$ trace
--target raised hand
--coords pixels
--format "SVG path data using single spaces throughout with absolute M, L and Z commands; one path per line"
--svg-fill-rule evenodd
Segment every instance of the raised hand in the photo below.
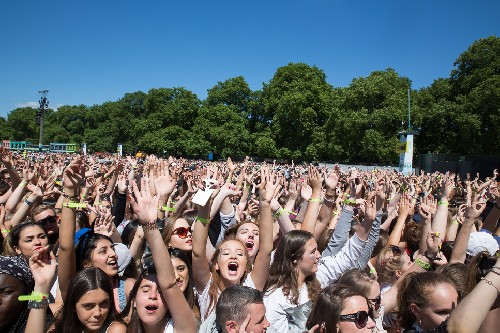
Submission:
M 325 183 L 327 190 L 329 190 L 334 191 L 337 186 L 339 179 L 339 178 L 338 174 L 334 171 L 333 171 L 331 172 L 330 172 L 329 176 L 324 178 Z
M 315 167 L 311 165 L 308 169 L 308 182 L 311 187 L 313 192 L 316 191 L 321 191 L 322 185 L 322 179 L 319 172 L 318 171 Z
M 137 215 L 141 223 L 145 224 L 150 223 L 156 221 L 157 217 L 158 208 L 159 202 L 159 196 L 152 196 L 150 192 L 149 186 L 149 182 L 143 178 L 141 180 L 141 188 L 140 191 L 135 181 L 132 182 L 133 191 L 135 198 L 131 196 L 130 197 L 131 204 L 134 211 Z
M 49 249 L 48 245 L 36 252 L 30 257 L 29 262 L 29 266 L 33 276 L 35 283 L 35 287 L 36 291 L 45 293 L 50 290 L 50 286 L 56 273 L 57 265 L 56 259 L 53 253 Z
M 81 158 L 82 157 L 78 157 L 65 169 L 63 177 L 63 184 L 65 189 L 70 189 L 76 191 L 80 188 L 79 187 L 83 180 L 85 172 L 85 167 Z
M 279 184 L 279 180 L 277 176 L 275 171 L 270 172 L 268 166 L 261 166 L 261 182 L 259 192 L 260 201 L 270 203 L 274 196 L 277 188 Z
M 97 216 L 94 222 L 94 232 L 97 233 L 105 235 L 111 238 L 113 234 L 114 230 L 113 229 L 114 225 L 113 221 L 114 217 L 108 209 L 99 209 L 97 215 Z
M 168 197 L 174 190 L 176 186 L 177 180 L 177 176 L 174 172 L 170 172 L 167 162 L 163 161 L 158 163 L 156 167 L 156 173 L 157 175 L 154 181 L 155 190 L 158 195 Z

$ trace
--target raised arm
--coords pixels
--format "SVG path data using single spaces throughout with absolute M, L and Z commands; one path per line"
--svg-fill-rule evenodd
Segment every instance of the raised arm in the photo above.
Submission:
M 274 171 L 270 174 L 268 166 L 263 166 L 261 169 L 261 186 L 259 192 L 259 196 L 260 202 L 259 206 L 260 210 L 260 218 L 261 218 L 259 226 L 260 248 L 255 260 L 253 269 L 251 273 L 251 278 L 255 285 L 256 289 L 263 291 L 268 276 L 271 259 L 271 253 L 273 249 L 273 221 L 270 203 L 273 198 L 275 191 L 279 184 L 279 180 Z
M 478 332 L 483 322 L 500 294 L 500 258 L 498 258 L 494 267 L 490 272 L 486 274 L 470 293 L 462 300 L 452 312 L 449 319 L 447 327 L 449 333 L 461 333 Z
M 59 286 L 63 299 L 65 299 L 68 288 L 68 284 L 71 279 L 76 273 L 76 260 L 74 240 L 76 225 L 76 221 L 75 210 L 64 205 L 70 202 L 79 202 L 78 197 L 78 193 L 81 182 L 82 183 L 85 172 L 85 168 L 80 156 L 80 158 L 75 159 L 65 170 L 63 175 L 64 197 L 61 218 L 61 222 L 59 230 L 59 241 L 58 262 L 59 266 L 58 270 Z
M 315 227 L 320 207 L 321 200 L 322 184 L 322 179 L 318 171 L 315 167 L 311 165 L 308 170 L 308 182 L 312 189 L 312 193 L 307 208 L 304 219 L 302 222 L 301 230 L 307 231 L 316 236 L 315 233 Z M 318 239 L 320 234 L 322 233 L 318 233 Z
M 478 218 L 485 208 L 486 204 L 479 195 L 475 195 L 472 201 L 471 206 L 467 207 L 464 214 L 465 220 L 460 231 L 459 232 L 455 241 L 450 260 L 450 263 L 457 262 L 465 263 L 467 249 L 472 228 L 476 219 Z
M 192 261 L 193 271 L 193 277 L 196 289 L 201 293 L 210 279 L 211 274 L 208 260 L 206 254 L 206 246 L 208 238 L 208 232 L 210 221 L 210 205 L 212 200 L 210 198 L 204 206 L 198 206 L 198 216 L 195 222 L 193 237 Z
M 47 302 L 43 301 L 37 301 L 42 306 L 38 307 L 34 307 L 30 309 L 27 323 L 25 328 L 25 332 L 36 333 L 45 333 L 46 321 L 46 313 L 48 305 L 48 297 L 50 290 L 51 283 L 55 275 L 57 266 L 56 259 L 53 253 L 49 250 L 49 246 L 46 246 L 32 256 L 29 260 L 29 264 L 35 283 L 33 293 L 41 293 Z
M 432 229 L 437 233 L 439 233 L 439 237 L 443 242 L 446 235 L 447 220 L 448 214 L 448 199 L 452 193 L 453 189 L 453 181 L 448 174 L 443 178 L 441 192 L 441 197 L 438 202 L 438 206 L 436 214 L 432 223 Z
M 130 200 L 134 210 L 138 216 L 144 230 L 145 236 L 151 250 L 159 284 L 162 292 L 162 295 L 168 305 L 168 308 L 175 324 L 175 332 L 195 332 L 196 328 L 196 320 L 181 290 L 177 285 L 174 270 L 168 250 L 163 241 L 162 236 L 157 226 L 157 215 L 159 196 L 151 196 L 149 185 L 144 178 L 141 181 L 141 191 L 133 181 L 133 189 L 136 200 Z

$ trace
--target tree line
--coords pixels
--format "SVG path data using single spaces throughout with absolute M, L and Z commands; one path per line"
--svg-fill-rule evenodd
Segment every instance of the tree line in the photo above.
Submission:
M 218 83 L 208 91 L 206 99 L 200 100 L 194 93 L 183 87 L 157 88 L 144 92 L 127 93 L 117 101 L 94 105 L 62 106 L 56 111 L 48 109 L 45 117 L 44 142 L 57 142 L 86 143 L 90 151 L 115 151 L 118 143 L 122 143 L 126 154 L 138 151 L 205 158 L 210 151 L 219 157 L 251 155 L 266 158 L 293 160 L 381 163 L 396 163 L 399 157 L 396 152 L 397 132 L 407 128 L 407 93 L 411 80 L 392 69 L 372 72 L 369 76 L 356 78 L 346 87 L 333 87 L 327 82 L 325 72 L 319 68 L 302 63 L 291 63 L 277 69 L 272 79 L 259 90 L 252 91 L 242 75 Z M 500 38 L 492 36 L 476 41 L 456 59 L 448 78 L 437 78 L 430 86 L 411 91 L 411 124 L 418 134 L 415 139 L 416 153 L 500 154 Z M 18 108 L 11 111 L 6 119 L 0 117 L 0 135 L 2 139 L 37 142 L 39 130 L 35 120 L 36 108 Z

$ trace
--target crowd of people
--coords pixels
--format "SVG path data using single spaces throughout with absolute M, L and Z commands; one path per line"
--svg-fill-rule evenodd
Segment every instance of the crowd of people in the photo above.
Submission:
M 211 162 L 178 158 L 100 156 L 41 153 L 20 154 L 0 148 L 0 226 L 3 252 L 0 258 L 0 332 L 145 332 L 149 333 L 286 332 L 346 333 L 351 332 L 464 332 L 497 333 L 500 326 L 500 224 L 500 196 L 497 170 L 481 180 L 478 176 L 462 178 L 452 173 L 425 173 L 406 175 L 393 171 L 375 169 L 363 172 L 358 169 L 307 165 L 244 162 Z

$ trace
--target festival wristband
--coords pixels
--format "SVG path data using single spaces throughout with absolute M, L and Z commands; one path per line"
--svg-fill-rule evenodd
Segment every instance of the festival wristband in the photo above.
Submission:
M 196 217 L 196 220 L 203 224 L 203 225 L 207 225 L 210 224 L 210 220 L 205 218 L 200 217 Z
M 87 204 L 86 203 L 70 202 L 66 202 L 68 203 L 63 203 L 63 207 L 72 208 L 86 208 L 87 206 Z
M 447 201 L 443 201 L 441 199 L 438 203 L 439 206 L 448 206 L 448 202 Z
M 280 208 L 275 211 L 274 216 L 275 217 L 277 218 L 283 215 L 285 211 L 284 210 L 284 209 L 280 207 Z
M 20 295 L 18 298 L 19 301 L 40 301 L 45 298 L 46 299 L 50 295 L 37 292 L 33 292 L 29 295 Z
M 174 212 L 176 211 L 176 209 L 172 207 L 172 208 L 167 205 L 162 205 L 164 206 L 159 206 L 159 210 L 163 211 Z
M 321 202 L 321 198 L 311 198 L 310 197 L 309 202 Z
M 425 270 L 427 270 L 427 271 L 431 269 L 431 265 L 430 264 L 425 262 L 421 260 L 419 259 L 421 258 L 417 258 L 415 261 L 415 265 L 416 264 Z

